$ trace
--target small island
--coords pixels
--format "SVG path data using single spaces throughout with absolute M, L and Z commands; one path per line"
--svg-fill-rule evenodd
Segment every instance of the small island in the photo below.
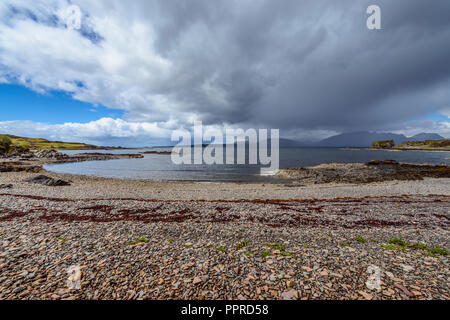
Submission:
M 404 150 L 427 151 L 450 151 L 450 139 L 443 139 L 439 140 L 435 140 L 413 141 L 407 141 L 396 145 L 393 140 L 388 140 L 374 141 L 371 145 L 371 149 L 376 149 L 399 150 Z

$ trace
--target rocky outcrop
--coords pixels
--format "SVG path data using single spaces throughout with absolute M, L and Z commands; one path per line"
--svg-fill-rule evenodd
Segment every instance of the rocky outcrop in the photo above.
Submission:
M 54 179 L 50 177 L 44 175 L 40 175 L 35 177 L 27 179 L 24 181 L 31 183 L 35 183 L 44 185 L 49 186 L 66 186 L 70 185 L 70 182 L 58 179 Z
M 450 178 L 450 168 L 446 164 L 436 165 L 399 163 L 393 160 L 375 160 L 367 163 L 341 164 L 331 163 L 333 164 L 324 164 L 312 167 L 303 168 L 283 169 L 276 174 L 276 178 L 289 179 L 304 184 L 342 183 L 365 183 L 398 180 L 421 180 L 426 177 L 439 178 Z
M 120 154 L 100 153 L 84 153 L 80 154 L 76 154 L 62 159 L 57 159 L 52 163 L 64 163 L 73 162 L 94 161 L 100 161 L 120 159 L 128 159 L 141 158 L 145 157 L 141 154 Z
M 50 159 L 57 160 L 66 159 L 71 156 L 61 153 L 54 149 L 44 149 L 32 150 L 18 146 L 11 152 L 6 154 L 1 155 L 2 158 L 15 159 L 25 160 L 42 159 Z
M 66 154 L 61 153 L 54 149 L 42 149 L 40 150 L 34 150 L 33 153 L 33 157 L 39 159 L 58 159 L 56 160 L 66 159 L 70 158 L 70 156 Z
M 0 165 L 0 172 L 24 172 L 22 171 L 28 172 L 32 172 L 36 173 L 40 172 L 43 168 L 39 165 L 35 165 L 27 163 L 16 161 L 18 162 L 1 162 Z
M 146 152 L 141 152 L 141 154 L 149 154 L 164 155 L 171 155 L 172 153 L 172 151 L 144 151 Z

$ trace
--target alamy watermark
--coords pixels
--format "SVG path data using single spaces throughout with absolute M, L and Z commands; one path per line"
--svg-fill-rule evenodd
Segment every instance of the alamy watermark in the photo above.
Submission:
M 377 5 L 371 5 L 367 7 L 366 13 L 371 16 L 369 16 L 366 21 L 366 25 L 369 30 L 380 30 L 381 28 L 381 8 Z
M 226 128 L 225 131 L 212 128 L 208 128 L 203 131 L 202 121 L 195 121 L 193 128 L 193 138 L 190 131 L 184 130 L 175 130 L 172 134 L 171 140 L 179 143 L 173 149 L 171 155 L 172 162 L 177 165 L 184 164 L 194 164 L 221 165 L 225 164 L 229 165 L 238 164 L 261 165 L 261 175 L 273 175 L 279 168 L 279 129 L 270 129 L 270 138 L 268 129 L 238 129 Z M 204 141 L 209 141 L 211 142 L 204 147 Z M 269 143 L 270 145 L 270 155 L 269 152 Z

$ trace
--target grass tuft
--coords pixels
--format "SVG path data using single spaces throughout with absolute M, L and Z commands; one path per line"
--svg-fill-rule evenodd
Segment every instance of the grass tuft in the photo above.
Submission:
M 360 243 L 366 243 L 367 241 L 366 239 L 360 236 L 356 236 L 355 239 L 357 241 Z
M 127 243 L 127 245 L 133 245 L 141 243 L 146 243 L 149 241 L 144 237 L 137 237 L 136 239 Z
M 381 248 L 382 247 L 389 250 L 403 250 L 407 249 L 416 250 L 422 250 L 427 251 L 427 254 L 433 256 L 437 255 L 446 256 L 448 255 L 448 250 L 438 247 L 430 248 L 426 245 L 421 243 L 417 244 L 411 244 L 401 239 L 397 238 L 391 238 L 388 242 L 387 244 L 381 244 Z
M 236 246 L 237 250 L 239 250 L 249 245 L 250 243 L 248 241 L 244 240 L 242 241 L 237 243 Z

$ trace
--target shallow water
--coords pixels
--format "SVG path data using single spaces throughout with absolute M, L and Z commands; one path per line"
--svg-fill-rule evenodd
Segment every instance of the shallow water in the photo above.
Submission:
M 102 161 L 94 161 L 47 165 L 43 166 L 50 171 L 60 173 L 78 174 L 125 179 L 162 181 L 192 181 L 215 182 L 235 181 L 252 182 L 274 182 L 274 177 L 260 176 L 260 165 L 176 165 L 172 163 L 170 155 L 145 154 L 143 159 L 126 159 Z M 401 162 L 438 164 L 444 162 L 449 164 L 450 152 L 397 151 L 390 151 L 363 149 L 319 148 L 280 148 L 280 168 L 289 168 L 311 166 L 326 163 L 349 163 L 366 162 L 372 160 L 396 160 Z M 60 151 L 69 154 L 92 152 L 117 153 L 137 153 L 145 151 L 170 151 L 170 148 L 149 148 L 145 149 L 77 151 Z

